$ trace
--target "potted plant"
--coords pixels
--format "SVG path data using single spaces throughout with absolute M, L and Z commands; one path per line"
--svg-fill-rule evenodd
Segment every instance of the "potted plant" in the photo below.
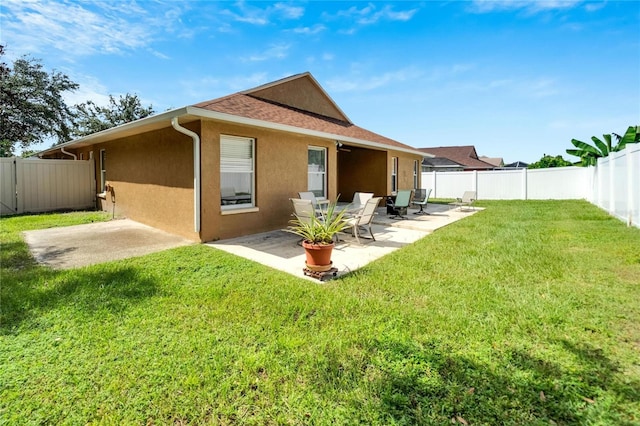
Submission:
M 331 257 L 332 250 L 335 246 L 334 239 L 335 235 L 346 228 L 347 226 L 344 220 L 345 211 L 336 211 L 336 203 L 329 203 L 326 211 L 320 217 L 313 215 L 309 217 L 301 217 L 297 215 L 291 220 L 287 231 L 302 237 L 302 245 L 305 250 L 306 258 L 306 265 L 310 270 L 321 272 L 330 270 L 332 266 Z

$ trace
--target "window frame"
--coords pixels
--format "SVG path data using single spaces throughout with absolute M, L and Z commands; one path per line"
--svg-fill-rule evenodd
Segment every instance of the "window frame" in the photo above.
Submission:
M 414 177 L 413 175 L 414 183 L 414 189 L 418 189 L 419 185 L 418 172 L 419 174 L 418 169 L 419 165 L 418 164 L 418 160 L 414 160 L 414 167 L 413 171 Z
M 251 199 L 250 203 L 234 204 L 222 204 L 222 199 L 220 202 L 221 212 L 227 212 L 237 210 L 241 210 L 252 209 L 256 207 L 256 198 L 255 194 L 256 188 L 256 157 L 255 152 L 256 144 L 256 138 L 227 135 L 220 135 L 220 161 L 219 165 L 220 169 L 220 193 L 222 193 L 222 173 L 230 173 L 223 170 L 223 158 L 222 149 L 223 143 L 244 142 L 242 143 L 250 142 L 251 158 L 250 167 L 250 171 L 238 172 L 236 173 L 246 173 L 251 175 L 250 182 L 250 195 Z
M 106 163 L 106 149 L 101 149 L 99 152 L 99 156 L 100 176 L 101 192 L 107 191 L 106 190 L 107 174 L 106 167 L 105 169 Z
M 391 178 L 391 190 L 392 194 L 395 194 L 398 190 L 398 157 L 392 157 Z
M 327 177 L 328 155 L 328 151 L 327 147 L 309 145 L 307 151 L 307 167 L 309 167 L 308 157 L 310 151 L 318 151 L 323 153 L 324 165 L 324 171 L 320 172 L 313 172 L 314 175 L 322 174 L 323 190 L 323 194 L 320 196 L 316 195 L 317 199 L 328 199 L 328 181 Z M 311 180 L 310 178 L 312 173 L 308 169 L 307 174 L 307 191 L 314 191 L 310 188 Z

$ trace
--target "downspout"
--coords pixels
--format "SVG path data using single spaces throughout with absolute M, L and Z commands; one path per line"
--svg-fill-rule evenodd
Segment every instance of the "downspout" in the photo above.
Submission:
M 73 157 L 75 161 L 76 159 L 77 161 L 77 155 L 66 151 L 64 147 L 61 147 L 61 151 L 62 153 Z
M 200 227 L 201 223 L 200 212 L 201 197 L 200 184 L 200 139 L 198 134 L 180 125 L 178 121 L 178 117 L 172 117 L 171 124 L 175 130 L 181 133 L 191 137 L 193 141 L 194 160 L 194 226 L 195 232 L 200 232 Z

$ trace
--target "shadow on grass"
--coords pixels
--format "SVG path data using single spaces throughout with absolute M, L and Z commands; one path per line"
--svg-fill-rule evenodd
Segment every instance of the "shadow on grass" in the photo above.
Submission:
M 431 424 L 464 423 L 461 419 L 471 424 L 584 424 L 592 422 L 610 424 L 631 424 L 636 420 L 639 383 L 622 383 L 616 375 L 619 368 L 599 351 L 565 342 L 564 348 L 578 357 L 578 367 L 536 357 L 522 350 L 499 349 L 491 363 L 485 364 L 456 353 L 444 343 L 435 342 L 419 345 L 411 341 L 386 339 L 377 339 L 367 346 L 364 358 L 352 362 L 337 354 L 327 357 L 323 374 L 318 376 L 316 383 L 319 389 L 325 388 L 327 394 L 350 394 L 354 383 L 344 377 L 359 377 L 360 387 L 365 380 L 369 391 L 366 400 L 342 401 L 367 418 L 360 419 L 365 423 L 416 424 Z M 367 406 L 365 410 L 358 409 L 363 405 Z
M 123 312 L 135 303 L 152 296 L 157 293 L 157 286 L 153 280 L 148 277 L 142 277 L 135 268 L 127 267 L 121 268 L 114 264 L 66 271 L 58 271 L 37 265 L 30 257 L 18 256 L 14 259 L 13 268 L 2 268 L 2 285 L 0 289 L 0 299 L 2 303 L 0 314 L 0 334 L 7 334 L 15 332 L 17 328 L 29 321 L 37 321 L 37 317 L 49 311 L 62 307 L 73 310 L 78 315 L 115 314 Z

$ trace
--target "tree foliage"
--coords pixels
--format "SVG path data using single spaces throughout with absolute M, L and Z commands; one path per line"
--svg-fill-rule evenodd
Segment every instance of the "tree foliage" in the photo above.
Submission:
M 546 168 L 561 167 L 572 166 L 572 163 L 564 159 L 561 155 L 554 156 L 544 154 L 542 158 L 536 162 L 529 164 L 528 169 L 537 169 Z
M 613 133 L 617 140 L 615 145 L 612 144 L 612 134 L 603 134 L 604 141 L 594 136 L 592 137 L 593 145 L 584 142 L 573 138 L 571 142 L 577 149 L 567 149 L 566 153 L 579 157 L 580 161 L 579 165 L 584 166 L 593 166 L 597 164 L 597 158 L 606 157 L 612 152 L 620 151 L 625 148 L 626 144 L 631 143 L 636 143 L 640 141 L 640 135 L 637 127 L 633 126 L 629 127 L 623 136 Z
M 35 143 L 42 142 L 52 137 L 61 143 L 70 139 L 70 124 L 72 116 L 72 112 L 65 102 L 63 96 L 65 92 L 78 90 L 79 85 L 64 74 L 55 71 L 49 72 L 45 71 L 39 60 L 27 56 L 23 56 L 13 62 L 12 66 L 7 65 L 4 61 L 0 60 L 0 76 L 2 83 L 0 87 L 0 141 L 3 155 L 11 155 L 17 146 L 26 148 Z M 0 58 L 4 56 L 4 46 L 0 45 Z
M 127 94 L 116 99 L 113 95 L 109 95 L 109 106 L 99 106 L 91 100 L 75 106 L 75 115 L 72 132 L 72 136 L 79 137 L 84 136 L 104 130 L 149 116 L 155 113 L 153 106 L 143 107 L 141 102 L 137 95 Z

